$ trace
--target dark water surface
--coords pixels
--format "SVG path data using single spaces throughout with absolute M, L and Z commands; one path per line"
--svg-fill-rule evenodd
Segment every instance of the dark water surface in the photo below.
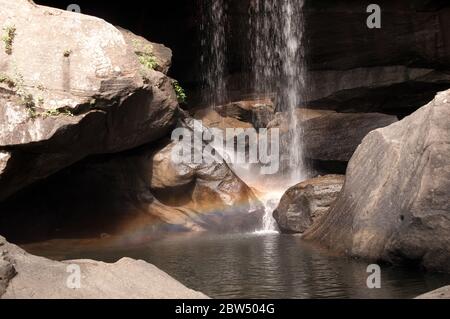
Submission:
M 110 262 L 116 261 L 124 256 L 148 261 L 171 275 L 192 289 L 198 290 L 214 298 L 411 298 L 450 283 L 450 276 L 442 274 L 430 274 L 396 267 L 382 266 L 382 289 L 368 289 L 366 284 L 368 263 L 339 256 L 334 256 L 327 252 L 302 241 L 300 237 L 274 234 L 247 234 L 249 235 L 205 236 L 185 236 L 159 240 L 148 244 L 123 248 L 96 248 L 91 246 L 82 248 L 58 242 L 36 244 L 25 247 L 30 252 L 56 259 L 67 259 L 88 258 Z

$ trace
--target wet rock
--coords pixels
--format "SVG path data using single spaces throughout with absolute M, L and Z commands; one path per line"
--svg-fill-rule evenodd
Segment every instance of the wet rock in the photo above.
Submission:
M 248 100 L 233 102 L 225 105 L 219 106 L 215 109 L 221 116 L 234 118 L 244 122 L 250 123 L 256 128 L 262 128 L 267 127 L 268 123 L 273 119 L 275 112 L 274 103 L 269 99 L 259 99 L 255 100 Z
M 192 220 L 204 229 L 209 230 L 225 232 L 253 231 L 261 225 L 264 209 L 261 202 L 257 198 L 251 188 L 247 185 L 236 175 L 225 161 L 215 161 L 211 158 L 204 158 L 201 163 L 189 162 L 180 163 L 174 161 L 172 156 L 175 147 L 179 147 L 180 142 L 172 142 L 158 151 L 152 156 L 151 165 L 151 189 L 158 199 L 169 206 L 182 208 L 191 212 L 191 215 L 196 217 Z
M 450 215 L 450 201 L 448 189 L 450 189 L 450 145 L 450 90 L 438 94 L 433 101 L 408 117 L 387 127 L 373 131 L 365 138 L 350 161 L 343 190 L 330 211 L 314 226 L 305 234 L 305 238 L 319 242 L 335 250 L 357 256 L 376 260 L 380 259 L 395 263 L 405 263 L 421 265 L 429 270 L 450 271 Z
M 305 181 L 290 188 L 283 196 L 273 215 L 276 220 L 281 231 L 285 233 L 303 233 L 308 229 L 329 210 L 331 206 L 335 201 L 344 183 L 345 176 L 341 175 L 328 175 L 315 178 Z
M 178 105 L 171 78 L 142 64 L 136 52 L 140 52 L 133 43 L 152 48 L 150 55 L 155 57 L 161 71 L 166 71 L 170 63 L 170 50 L 149 42 L 142 38 L 137 39 L 127 31 L 121 31 L 101 19 L 71 12 L 39 6 L 25 0 L 12 1 L 0 0 L 2 11 L 0 25 L 12 31 L 10 52 L 0 50 L 0 113 L 0 149 L 9 149 L 9 161 L 0 160 L 3 166 L 0 178 L 0 201 L 20 189 L 38 180 L 45 178 L 91 154 L 112 153 L 130 149 L 158 139 L 167 134 L 176 122 Z
M 253 128 L 252 124 L 238 119 L 233 117 L 223 116 L 217 112 L 209 108 L 208 109 L 198 110 L 194 115 L 194 119 L 201 121 L 203 125 L 209 128 L 216 128 L 220 129 L 224 131 L 228 128 L 232 129 L 235 128 L 241 128 L 245 129 L 249 128 Z
M 206 295 L 189 289 L 156 267 L 141 260 L 134 260 L 130 258 L 123 258 L 114 264 L 110 264 L 91 260 L 54 261 L 29 254 L 17 246 L 5 242 L 2 249 L 7 249 L 14 263 L 17 274 L 9 283 L 3 296 L 0 289 L 0 297 L 6 299 L 179 299 L 207 299 Z M 79 286 L 77 280 L 70 280 L 69 276 L 75 275 L 78 270 L 80 275 Z M 0 258 L 0 272 L 2 269 Z M 0 236 L 0 240 L 5 240 Z

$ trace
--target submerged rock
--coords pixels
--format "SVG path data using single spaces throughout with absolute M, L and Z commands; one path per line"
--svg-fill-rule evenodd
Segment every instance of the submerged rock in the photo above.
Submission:
M 123 258 L 114 264 L 110 264 L 91 260 L 55 261 L 29 254 L 17 246 L 7 243 L 0 235 L 0 242 L 4 242 L 0 247 L 0 255 L 6 251 L 17 272 L 2 292 L 2 281 L 0 281 L 0 297 L 6 299 L 181 299 L 204 299 L 209 298 L 202 293 L 190 289 L 156 267 L 141 260 L 134 260 L 130 258 Z M 75 277 L 79 269 L 79 282 Z M 2 271 L 2 265 L 0 260 L 0 271 Z
M 285 233 L 303 233 L 308 229 L 321 217 L 328 211 L 340 192 L 344 183 L 345 176 L 339 175 L 328 175 L 305 181 L 290 188 L 283 196 L 273 215 L 276 220 L 281 231 Z
M 352 255 L 376 260 L 380 259 L 396 263 L 410 263 L 419 264 L 430 270 L 450 271 L 450 104 L 450 90 L 438 94 L 433 101 L 402 121 L 371 132 L 363 141 L 350 161 L 343 190 L 330 211 L 305 234 L 305 238 L 317 241 L 333 249 Z
M 164 73 L 169 67 L 171 54 L 169 49 L 151 43 L 124 30 L 119 30 L 101 19 L 76 13 L 36 5 L 30 1 L 22 0 L 14 1 L 0 0 L 1 13 L 0 24 L 8 33 L 9 51 L 2 46 L 0 53 L 0 152 L 7 149 L 9 158 L 5 161 L 5 156 L 0 156 L 0 201 L 20 189 L 38 180 L 45 178 L 91 154 L 112 153 L 130 149 L 158 139 L 166 135 L 176 122 L 179 105 L 171 81 Z

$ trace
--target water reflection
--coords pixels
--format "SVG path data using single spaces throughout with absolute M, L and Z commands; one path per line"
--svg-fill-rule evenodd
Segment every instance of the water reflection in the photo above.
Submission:
M 366 285 L 367 273 L 367 263 L 334 255 L 304 242 L 298 237 L 272 234 L 228 236 L 197 236 L 170 238 L 137 247 L 122 249 L 112 247 L 99 249 L 94 247 L 71 249 L 63 242 L 44 245 L 33 245 L 26 248 L 32 252 L 59 259 L 89 258 L 112 262 L 126 256 L 137 259 L 144 259 L 167 272 L 191 288 L 201 291 L 212 297 L 219 298 L 410 298 L 450 283 L 450 276 L 442 274 L 430 274 L 393 267 L 382 267 L 382 289 L 368 289 Z

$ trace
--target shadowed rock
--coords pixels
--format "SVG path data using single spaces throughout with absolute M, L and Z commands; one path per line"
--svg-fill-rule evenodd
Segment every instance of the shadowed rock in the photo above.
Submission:
M 140 240 L 147 240 L 166 232 L 197 232 L 206 231 L 231 233 L 253 231 L 261 227 L 264 208 L 252 190 L 235 174 L 225 162 L 181 162 L 173 162 L 172 152 L 177 143 L 163 140 L 157 145 L 147 145 L 129 152 L 112 155 L 91 157 L 40 182 L 14 196 L 0 204 L 0 232 L 12 240 L 25 242 L 70 236 L 74 238 L 97 238 L 103 233 L 115 235 L 129 235 Z
M 365 136 L 371 131 L 375 129 L 387 126 L 397 121 L 395 116 L 377 113 L 339 113 L 328 110 L 318 110 L 301 108 L 295 111 L 301 128 L 303 155 L 311 160 L 332 161 L 349 161 L 354 152 Z M 282 141 L 285 148 L 291 147 L 287 139 L 288 126 L 287 113 L 277 113 L 275 117 L 268 125 L 269 128 L 273 128 L 278 127 L 282 133 L 283 140 Z
M 397 117 L 388 115 L 376 113 L 330 113 L 323 116 L 317 117 L 304 121 L 303 128 L 304 155 L 308 158 L 316 160 L 329 161 L 349 161 L 358 146 L 366 135 L 373 130 L 379 128 L 387 126 L 397 121 Z

